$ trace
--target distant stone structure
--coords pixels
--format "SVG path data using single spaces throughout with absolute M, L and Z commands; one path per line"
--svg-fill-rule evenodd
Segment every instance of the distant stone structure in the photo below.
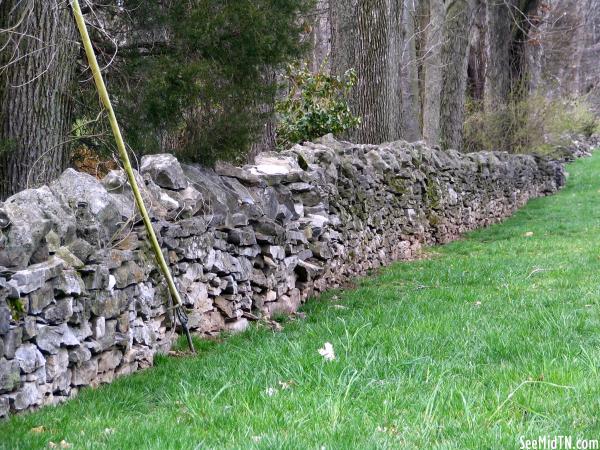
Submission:
M 214 170 L 180 164 L 172 155 L 144 156 L 138 176 L 159 240 L 172 269 L 189 315 L 189 327 L 197 334 L 213 334 L 224 330 L 241 331 L 260 316 L 294 312 L 308 297 L 391 262 L 415 257 L 422 245 L 448 242 L 469 230 L 495 223 L 510 215 L 530 198 L 551 194 L 565 184 L 563 165 L 532 156 L 485 152 L 469 154 L 427 148 L 423 144 L 400 142 L 378 145 L 355 145 L 325 137 L 317 142 L 300 145 L 280 154 L 260 154 L 254 165 L 241 168 L 221 164 Z M 110 382 L 115 378 L 152 365 L 155 353 L 167 351 L 177 336 L 171 328 L 166 290 L 150 251 L 123 171 L 112 171 L 102 181 L 70 169 L 51 185 L 18 193 L 0 205 L 0 416 L 66 400 L 84 387 Z

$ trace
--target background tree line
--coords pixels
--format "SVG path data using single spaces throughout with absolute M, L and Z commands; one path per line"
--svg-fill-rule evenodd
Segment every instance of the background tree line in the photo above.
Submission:
M 600 107 L 600 68 L 594 62 L 600 53 L 600 8 L 597 0 L 209 0 L 178 1 L 104 0 L 81 2 L 132 154 L 170 151 L 186 160 L 211 165 L 217 158 L 242 162 L 258 151 L 274 149 L 278 140 L 286 145 L 328 131 L 336 131 L 340 137 L 363 143 L 423 139 L 432 145 L 467 150 L 490 148 L 512 151 L 543 148 L 551 134 L 566 131 L 593 132 Z M 50 181 L 72 162 L 73 150 L 84 148 L 105 157 L 113 151 L 109 132 L 81 52 L 68 0 L 0 0 L 0 200 L 22 189 Z M 286 66 L 304 63 L 305 69 L 285 70 Z
M 340 74 L 349 67 L 356 67 L 359 83 L 349 98 L 353 110 L 362 118 L 362 124 L 347 136 L 354 141 L 373 143 L 401 139 L 410 141 L 422 139 L 432 145 L 463 150 L 490 148 L 509 151 L 523 151 L 536 148 L 555 131 L 589 131 L 594 129 L 600 108 L 600 70 L 595 62 L 600 54 L 600 2 L 593 0 L 425 0 L 421 1 L 403 0 L 321 0 L 321 22 L 317 27 L 315 45 L 321 48 L 312 55 L 318 59 L 327 55 L 331 72 Z M 561 109 L 571 117 L 572 124 L 565 115 L 558 117 Z

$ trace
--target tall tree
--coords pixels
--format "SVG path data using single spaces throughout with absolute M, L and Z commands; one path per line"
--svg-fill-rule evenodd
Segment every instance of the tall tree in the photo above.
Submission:
M 469 37 L 475 3 L 475 0 L 452 0 L 447 4 L 444 25 L 442 51 L 440 121 L 440 145 L 446 149 L 450 148 L 459 149 L 462 145 L 462 134 L 466 93 L 468 59 Z
M 72 90 L 75 77 L 76 59 L 78 48 L 75 25 L 70 14 L 69 3 L 62 0 L 37 1 L 33 0 L 5 0 L 0 2 L 0 193 L 0 199 L 4 199 L 14 193 L 27 187 L 42 184 L 54 178 L 66 168 L 69 160 L 69 148 L 68 137 L 71 125 L 72 111 Z
M 418 68 L 419 63 L 416 52 L 417 21 L 416 14 L 416 6 L 414 1 L 404 0 L 403 2 L 393 2 L 400 5 L 396 6 L 401 12 L 401 20 L 399 26 L 399 33 L 393 33 L 401 38 L 398 40 L 401 46 L 400 61 L 401 66 L 399 71 L 402 96 L 401 97 L 401 104 L 400 131 L 398 135 L 392 135 L 393 139 L 397 137 L 409 141 L 415 141 L 421 139 L 421 125 L 420 121 L 421 113 L 421 104 L 419 95 Z M 398 25 L 392 22 L 389 29 L 395 30 Z
M 348 138 L 365 143 L 377 143 L 404 138 L 412 140 L 420 137 L 418 84 L 415 51 L 414 7 L 412 3 L 400 0 L 330 0 L 330 20 L 332 32 L 332 72 L 339 75 L 349 68 L 355 68 L 358 76 L 358 83 L 351 95 L 350 102 L 353 113 L 361 117 L 362 123 Z
M 183 2 L 140 2 L 136 0 L 126 0 L 122 3 L 135 15 L 117 11 L 115 22 L 131 21 L 123 39 L 125 43 L 118 52 L 113 71 L 113 91 L 120 102 L 126 139 L 136 151 L 150 153 L 165 152 L 163 136 L 167 136 L 171 144 L 169 149 L 182 159 L 209 165 L 220 159 L 243 162 L 253 143 L 261 138 L 258 147 L 272 146 L 272 132 L 264 125 L 272 115 L 272 106 L 277 89 L 277 71 L 285 65 L 304 56 L 308 46 L 300 40 L 308 21 L 303 17 L 313 4 L 313 0 L 195 0 Z
M 425 3 L 428 3 L 426 24 L 423 28 L 425 33 L 424 49 L 422 51 L 423 70 L 424 74 L 423 97 L 423 139 L 431 145 L 436 145 L 439 141 L 440 99 L 442 69 L 441 52 L 442 48 L 443 28 L 445 13 L 445 8 L 442 0 L 429 0 Z
M 513 0 L 486 0 L 486 34 L 487 52 L 485 76 L 484 102 L 486 111 L 490 112 L 507 104 L 511 88 L 511 51 L 513 22 L 512 17 L 514 13 L 511 9 Z
M 350 101 L 352 111 L 362 119 L 362 125 L 350 135 L 351 139 L 366 143 L 378 143 L 388 138 L 390 115 L 399 115 L 399 107 L 396 96 L 389 95 L 388 86 L 388 65 L 393 64 L 388 58 L 388 9 L 386 0 L 332 0 L 330 6 L 332 33 L 332 71 L 337 74 L 341 74 L 350 68 L 356 68 L 359 82 L 353 91 Z

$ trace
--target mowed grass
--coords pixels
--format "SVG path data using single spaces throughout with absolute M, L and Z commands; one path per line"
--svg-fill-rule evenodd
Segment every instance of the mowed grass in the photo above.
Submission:
M 305 305 L 306 319 L 289 320 L 279 334 L 260 326 L 220 342 L 201 342 L 199 356 L 182 358 L 159 358 L 156 367 L 95 390 L 89 389 L 65 405 L 0 422 L 0 448 L 44 448 L 65 439 L 73 448 L 158 449 L 220 448 L 351 449 L 387 448 L 518 449 L 521 435 L 529 439 L 542 435 L 570 435 L 574 438 L 600 439 L 600 176 L 600 152 L 592 158 L 571 164 L 569 186 L 556 196 L 535 200 L 505 223 L 469 234 L 464 240 L 433 249 L 432 258 L 391 266 L 375 277 L 363 280 L 355 290 L 329 293 Z M 318 352 L 325 342 L 332 342 L 337 358 L 328 363 Z

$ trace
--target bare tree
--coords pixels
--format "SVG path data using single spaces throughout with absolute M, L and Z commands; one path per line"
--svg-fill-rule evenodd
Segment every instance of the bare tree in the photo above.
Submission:
M 462 145 L 462 134 L 466 93 L 469 38 L 475 4 L 475 0 L 452 0 L 447 4 L 443 35 L 441 76 L 440 123 L 440 144 L 444 149 L 451 148 L 459 149 Z
M 427 0 L 427 17 L 424 28 L 425 38 L 423 54 L 423 104 L 423 139 L 431 145 L 439 144 L 439 130 L 441 83 L 442 72 L 441 61 L 442 38 L 445 10 L 443 0 Z
M 487 0 L 486 5 L 486 34 L 487 52 L 485 78 L 484 102 L 486 111 L 491 111 L 507 103 L 511 87 L 511 49 L 513 33 L 513 23 L 511 17 L 513 0 Z
M 390 137 L 404 139 L 408 141 L 415 141 L 421 139 L 421 105 L 419 93 L 418 72 L 419 61 L 416 54 L 417 26 L 417 0 L 405 0 L 397 7 L 401 6 L 401 20 L 399 26 L 394 23 L 390 23 L 390 29 L 399 31 L 393 33 L 401 44 L 400 53 L 400 68 L 391 68 L 400 75 L 401 97 L 401 106 L 400 129 L 398 134 L 394 134 Z

